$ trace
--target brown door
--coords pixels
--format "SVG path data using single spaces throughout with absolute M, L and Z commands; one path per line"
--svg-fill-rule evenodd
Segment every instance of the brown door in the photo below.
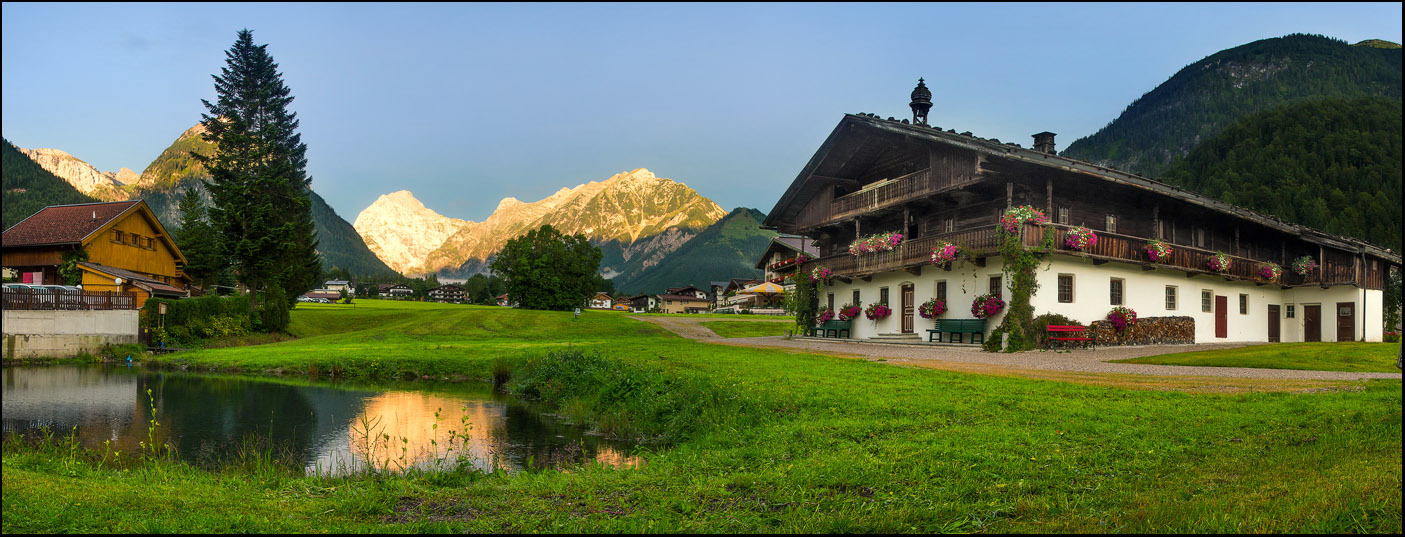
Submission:
M 907 334 L 914 332 L 914 286 L 911 284 L 905 284 L 901 286 L 902 304 L 902 333 Z
M 1306 305 L 1303 307 L 1304 315 L 1304 341 L 1309 342 L 1321 342 L 1321 305 Z
M 1268 342 L 1280 342 L 1280 305 L 1268 305 Z
M 1227 338 L 1227 296 L 1217 296 L 1215 298 L 1215 338 Z
M 1355 341 L 1354 320 L 1354 303 L 1350 302 L 1339 302 L 1337 305 L 1337 335 L 1336 340 L 1340 342 L 1347 341 Z

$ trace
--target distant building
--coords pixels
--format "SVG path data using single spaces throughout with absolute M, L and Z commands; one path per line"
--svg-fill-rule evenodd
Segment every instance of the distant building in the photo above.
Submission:
M 354 292 L 351 283 L 345 280 L 332 280 L 330 281 L 326 281 L 323 288 L 334 291 L 340 291 L 344 290 L 350 293 Z
M 594 309 L 610 309 L 613 304 L 613 300 L 608 293 L 602 292 L 598 292 L 595 296 L 590 299 L 588 307 Z
M 658 299 L 653 295 L 645 294 L 642 294 L 631 297 L 630 312 L 635 313 L 646 313 L 654 310 L 658 303 Z
M 664 294 L 657 297 L 658 304 L 662 312 L 667 313 L 704 313 L 709 310 L 710 304 L 705 295 L 701 297 L 693 295 L 671 294 Z
M 444 303 L 464 303 L 465 299 L 465 292 L 463 288 L 453 284 L 446 284 L 428 290 L 427 294 L 432 301 Z
M 757 262 L 756 268 L 764 270 L 764 280 L 780 284 L 784 282 L 786 276 L 795 273 L 796 269 L 806 261 L 818 258 L 820 254 L 820 249 L 814 239 L 798 236 L 782 236 L 773 237 Z
M 685 287 L 669 288 L 667 289 L 665 294 L 690 296 L 701 299 L 706 300 L 708 299 L 708 292 L 691 285 Z
M 508 294 L 505 293 L 495 298 L 498 306 L 506 307 L 510 305 L 510 300 Z
M 410 286 L 403 284 L 379 284 L 379 293 L 382 298 L 402 299 L 413 295 L 413 290 Z

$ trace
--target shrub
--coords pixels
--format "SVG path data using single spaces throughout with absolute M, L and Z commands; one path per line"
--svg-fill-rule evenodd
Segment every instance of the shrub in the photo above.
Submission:
M 1027 339 L 1035 342 L 1042 347 L 1047 345 L 1047 327 L 1051 325 L 1060 326 L 1084 326 L 1083 324 L 1061 314 L 1047 313 L 1035 317 L 1030 325 L 1030 332 Z

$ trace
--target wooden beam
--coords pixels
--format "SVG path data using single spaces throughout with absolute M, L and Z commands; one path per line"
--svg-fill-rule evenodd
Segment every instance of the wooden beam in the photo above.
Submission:
M 1092 258 L 1092 261 L 1093 265 L 1097 266 L 1105 264 L 1109 262 L 1108 260 L 1099 258 Z
M 921 276 L 922 270 L 921 265 L 906 267 L 904 270 L 916 276 Z
M 979 267 L 986 267 L 986 257 L 977 257 L 972 260 L 975 265 Z
M 813 181 L 821 183 L 834 183 L 846 186 L 857 186 L 861 183 L 858 179 L 843 178 L 813 174 L 809 177 Z
M 1140 268 L 1144 271 L 1153 271 L 1155 270 L 1155 266 L 1149 263 L 1143 263 Z
M 872 282 L 873 275 L 869 274 L 867 275 L 862 276 L 859 278 L 866 282 Z

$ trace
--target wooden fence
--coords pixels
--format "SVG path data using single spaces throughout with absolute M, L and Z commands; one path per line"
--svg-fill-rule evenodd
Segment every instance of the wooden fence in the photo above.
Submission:
M 3 291 L 3 309 L 10 310 L 129 310 L 136 309 L 136 293 L 131 293 L 73 291 L 64 291 L 42 288 L 18 288 L 6 287 Z

